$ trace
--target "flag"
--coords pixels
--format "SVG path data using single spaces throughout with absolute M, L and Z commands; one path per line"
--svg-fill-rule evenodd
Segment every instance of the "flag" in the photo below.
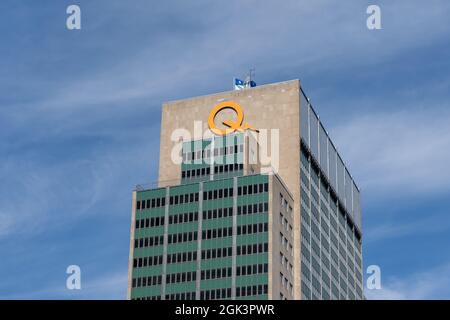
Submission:
M 236 78 L 234 78 L 234 90 L 241 90 L 245 88 L 245 84 L 244 81 Z

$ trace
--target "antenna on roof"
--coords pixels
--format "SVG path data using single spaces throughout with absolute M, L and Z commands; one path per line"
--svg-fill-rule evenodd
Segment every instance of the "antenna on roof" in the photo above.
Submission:
M 245 80 L 245 87 L 248 88 L 255 87 L 256 85 L 255 80 L 254 82 L 255 74 L 255 68 L 250 68 L 249 71 Z

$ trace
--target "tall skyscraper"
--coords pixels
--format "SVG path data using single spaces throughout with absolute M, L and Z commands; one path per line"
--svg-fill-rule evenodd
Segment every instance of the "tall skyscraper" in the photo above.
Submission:
M 268 85 L 169 102 L 163 105 L 161 126 L 159 176 L 158 185 L 153 188 L 137 187 L 133 193 L 128 292 L 128 299 L 363 299 L 362 252 L 362 228 L 359 190 L 297 80 Z

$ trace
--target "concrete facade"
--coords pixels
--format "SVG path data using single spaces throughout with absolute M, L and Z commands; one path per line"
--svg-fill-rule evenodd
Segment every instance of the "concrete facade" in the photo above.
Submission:
M 128 271 L 128 280 L 127 295 L 127 299 L 130 300 L 131 299 L 132 277 L 133 264 L 134 248 L 135 231 L 136 211 L 136 191 L 133 191 L 132 196 L 132 206 L 131 215 L 130 236 L 129 258 Z
M 244 122 L 248 122 L 257 129 L 279 130 L 279 168 L 278 173 L 289 189 L 294 200 L 294 211 L 299 212 L 300 183 L 299 179 L 300 175 L 300 138 L 300 80 L 293 80 L 274 84 L 264 85 L 241 91 L 232 91 L 164 103 L 162 109 L 159 172 L 159 179 L 160 185 L 164 185 L 165 181 L 172 183 L 180 178 L 180 167 L 172 162 L 171 155 L 174 144 L 171 138 L 172 133 L 177 129 L 183 128 L 194 134 L 195 122 L 202 122 L 201 132 L 208 132 L 208 126 L 207 120 L 212 107 L 223 101 L 234 101 L 240 104 L 244 111 Z M 294 299 L 300 299 L 300 272 L 296 269 L 300 264 L 300 246 L 294 246 Z M 294 215 L 294 243 L 300 243 L 300 215 Z M 233 111 L 224 110 L 215 122 L 220 124 L 222 119 L 229 119 L 235 116 Z M 192 139 L 202 139 L 199 135 Z M 270 139 L 268 149 L 272 148 Z
M 269 216 L 269 230 L 272 230 L 269 234 L 269 300 L 281 300 L 281 296 L 275 296 L 276 293 L 281 294 L 287 299 L 294 299 L 295 295 L 295 290 L 290 291 L 290 289 L 283 287 L 280 275 L 283 274 L 283 278 L 287 279 L 289 284 L 293 284 L 295 289 L 294 256 L 294 251 L 289 249 L 290 244 L 294 250 L 294 232 L 289 232 L 289 227 L 294 227 L 294 211 L 288 208 L 294 208 L 294 201 L 292 196 L 278 176 L 274 175 L 269 179 L 270 191 L 269 207 L 271 208 Z M 281 235 L 288 240 L 288 247 L 284 246 L 280 239 Z M 288 261 L 287 263 L 281 262 L 281 258 Z M 281 215 L 286 223 L 280 221 Z M 290 265 L 292 265 L 293 270 L 290 270 Z M 283 206 L 285 202 L 288 206 Z

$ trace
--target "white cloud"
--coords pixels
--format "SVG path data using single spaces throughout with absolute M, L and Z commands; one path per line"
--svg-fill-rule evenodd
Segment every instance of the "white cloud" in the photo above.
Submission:
M 395 223 L 390 222 L 390 223 L 381 224 L 377 226 L 368 226 L 367 230 L 364 233 L 364 241 L 365 245 L 382 240 L 388 240 L 402 237 L 421 236 L 431 234 L 435 235 L 439 233 L 446 232 L 450 229 L 450 220 L 446 218 L 446 213 L 440 215 L 436 213 L 432 216 L 421 219 L 415 219 L 411 221 L 405 219 L 401 221 L 396 220 Z
M 81 272 L 81 289 L 77 290 L 67 290 L 65 281 L 61 281 L 58 285 L 54 284 L 54 283 L 45 288 L 36 288 L 36 290 L 10 294 L 5 294 L 0 297 L 3 299 L 25 299 L 32 300 L 37 299 L 41 300 L 52 299 L 82 299 L 121 300 L 126 299 L 128 280 L 128 274 L 126 270 L 122 272 L 110 272 L 91 279 L 87 278 L 82 269 Z
M 47 164 L 41 160 L 34 162 L 26 157 L 15 161 L 11 160 L 5 161 L 0 169 L 0 176 L 5 183 L 0 188 L 0 238 L 14 234 L 19 235 L 31 235 L 58 228 L 73 223 L 78 219 L 91 215 L 116 214 L 117 209 L 127 205 L 124 199 L 131 198 L 131 193 L 134 185 L 142 181 L 133 181 L 129 179 L 138 172 L 146 177 L 141 179 L 150 179 L 150 174 L 155 168 L 146 165 L 154 159 L 153 150 L 157 147 L 151 142 L 135 140 L 125 146 L 110 148 L 105 151 L 92 154 L 79 154 L 73 159 L 69 158 L 59 161 L 55 164 Z M 99 203 L 107 203 L 101 211 L 94 207 Z M 134 168 L 128 170 L 123 168 Z
M 354 117 L 331 130 L 333 140 L 337 143 L 360 187 L 366 191 L 366 195 L 375 197 L 381 194 L 392 197 L 426 195 L 430 193 L 444 193 L 450 189 L 450 172 L 449 168 L 450 158 L 450 132 L 447 127 L 450 122 L 450 113 L 447 109 L 439 108 L 412 108 L 395 111 L 387 111 Z
M 120 299 L 118 300 L 126 299 L 126 295 L 128 283 L 128 271 L 123 271 L 125 272 L 107 274 L 101 277 L 99 277 L 90 282 L 86 283 L 81 292 L 73 292 L 74 298 L 85 299 Z
M 376 66 L 393 56 L 409 53 L 414 47 L 448 37 L 446 23 L 450 9 L 449 1 L 437 1 L 423 9 L 420 1 L 397 2 L 382 6 L 384 29 L 379 32 L 368 31 L 365 24 L 366 14 L 364 5 L 357 2 L 347 2 L 336 5 L 335 1 L 325 0 L 305 4 L 296 0 L 287 0 L 281 4 L 277 1 L 237 1 L 224 4 L 205 2 L 198 4 L 188 4 L 181 2 L 171 6 L 142 3 L 135 6 L 125 4 L 112 6 L 108 12 L 101 12 L 99 21 L 95 21 L 97 33 L 104 31 L 113 18 L 122 18 L 121 22 L 127 27 L 127 20 L 122 17 L 134 17 L 133 22 L 152 17 L 158 21 L 157 29 L 149 28 L 147 41 L 143 41 L 137 51 L 111 65 L 93 68 L 91 73 L 72 76 L 46 90 L 47 94 L 37 101 L 11 108 L 3 116 L 14 119 L 21 124 L 43 121 L 64 130 L 73 123 L 96 121 L 112 103 L 125 102 L 113 112 L 129 112 L 127 105 L 131 99 L 171 99 L 180 92 L 190 92 L 197 87 L 208 88 L 208 84 L 229 83 L 229 77 L 238 70 L 243 73 L 250 66 L 256 66 L 259 74 L 265 76 L 278 74 L 284 70 L 306 70 L 315 74 L 326 73 L 331 69 L 342 68 L 349 70 L 360 64 L 371 64 Z M 85 42 L 101 47 L 109 44 L 109 38 L 98 37 Z
M 403 277 L 391 277 L 385 280 L 382 273 L 382 289 L 378 290 L 366 290 L 365 293 L 368 299 L 400 300 L 423 299 L 438 299 L 450 296 L 450 262 L 436 267 L 426 271 L 419 272 Z

